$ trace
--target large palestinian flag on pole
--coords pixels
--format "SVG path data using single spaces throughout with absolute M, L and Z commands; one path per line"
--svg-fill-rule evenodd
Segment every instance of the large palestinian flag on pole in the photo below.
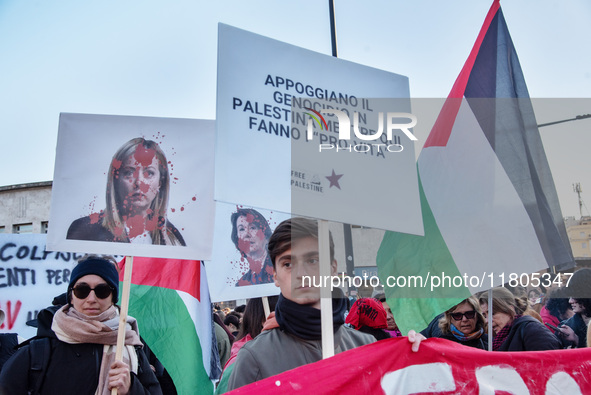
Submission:
M 204 266 L 200 261 L 165 259 L 134 257 L 129 306 L 129 314 L 138 320 L 140 334 L 171 376 L 179 394 L 213 394 L 213 385 L 210 379 L 212 347 L 212 313 Z M 123 267 L 119 281 L 123 280 Z
M 384 236 L 377 258 L 380 279 L 385 285 L 388 276 L 419 276 L 428 286 L 387 288 L 386 295 L 398 324 L 403 330 L 424 328 L 436 315 L 473 293 L 502 284 L 523 273 L 531 273 L 551 266 L 574 263 L 549 166 L 547 162 L 523 74 L 499 2 L 494 0 L 474 46 L 443 107 L 418 159 L 421 201 L 425 232 L 424 237 L 388 232 Z

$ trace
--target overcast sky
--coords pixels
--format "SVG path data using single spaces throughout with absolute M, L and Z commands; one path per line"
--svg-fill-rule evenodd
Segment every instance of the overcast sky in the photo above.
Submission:
M 317 0 L 281 1 L 214 1 L 180 0 L 166 1 L 141 0 L 86 2 L 75 0 L 0 0 L 0 119 L 2 142 L 0 186 L 52 180 L 59 112 L 68 112 L 215 119 L 217 40 L 217 23 L 221 22 L 325 54 L 331 54 L 328 2 Z M 339 57 L 373 67 L 408 76 L 412 97 L 446 97 L 470 51 L 492 1 L 456 0 L 370 1 L 335 0 Z M 509 0 L 500 2 L 525 75 L 531 98 L 587 98 L 591 96 L 591 3 L 587 0 Z M 578 205 L 571 183 L 580 182 L 591 206 L 591 176 L 587 159 L 591 140 L 591 119 L 540 129 L 558 190 L 564 215 L 578 216 Z M 537 117 L 540 123 L 591 112 L 589 101 L 579 101 L 574 105 L 547 106 Z

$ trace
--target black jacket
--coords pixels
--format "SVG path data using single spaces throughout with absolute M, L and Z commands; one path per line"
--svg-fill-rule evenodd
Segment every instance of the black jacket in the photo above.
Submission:
M 532 351 L 562 349 L 561 341 L 550 331 L 546 327 L 533 317 L 524 315 L 514 321 L 507 337 L 500 347 L 498 351 Z
M 427 338 L 436 337 L 441 337 L 444 335 L 439 327 L 439 321 L 444 315 L 444 313 L 441 313 L 434 318 L 427 327 L 428 328 L 423 329 L 420 333 Z
M 576 313 L 570 318 L 566 320 L 561 323 L 570 327 L 575 333 L 578 336 L 579 342 L 576 348 L 581 348 L 586 347 L 587 331 L 587 326 L 584 322 L 583 318 L 582 318 L 580 313 Z M 562 339 L 563 345 L 565 348 L 571 345 L 572 342 Z
M 52 322 L 47 320 L 52 318 L 53 314 L 38 314 L 38 334 L 47 334 L 51 345 L 51 357 L 43 375 L 40 394 L 94 394 L 98 385 L 100 368 L 103 350 L 103 344 L 70 344 L 60 341 L 50 327 Z M 0 375 L 0 394 L 27 394 L 29 389 L 29 376 L 31 364 L 30 349 L 31 345 L 26 345 L 18 350 L 4 366 Z M 138 395 L 145 394 L 162 394 L 159 384 L 142 349 L 136 346 L 139 367 L 137 375 L 131 372 L 131 379 L 130 394 Z
M 90 216 L 85 217 L 73 221 L 68 230 L 66 238 L 69 239 L 94 241 L 115 242 L 119 242 L 113 233 L 112 233 L 103 226 L 103 218 L 100 218 L 97 222 L 93 222 Z M 178 239 L 182 246 L 187 246 L 180 232 L 170 221 L 166 220 L 166 228 Z M 162 225 L 164 224 L 164 218 L 158 223 Z
M 16 333 L 4 333 L 0 335 L 0 372 L 3 366 L 6 362 L 15 352 L 16 347 L 18 344 L 18 337 Z

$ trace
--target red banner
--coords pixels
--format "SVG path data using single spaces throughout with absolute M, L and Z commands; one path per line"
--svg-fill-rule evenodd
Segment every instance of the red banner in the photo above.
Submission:
M 591 394 L 591 349 L 581 349 L 528 352 L 490 352 L 463 346 L 446 340 L 434 338 L 422 342 L 419 352 L 413 353 L 407 338 L 392 338 L 338 354 L 331 358 L 297 368 L 235 390 L 232 394 L 332 394 L 496 394 L 500 393 L 541 395 L 546 394 Z M 287 353 L 281 358 L 290 358 Z

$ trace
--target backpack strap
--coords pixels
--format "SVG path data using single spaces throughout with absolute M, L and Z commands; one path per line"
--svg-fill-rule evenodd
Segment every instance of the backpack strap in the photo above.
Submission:
M 47 368 L 49 364 L 51 353 L 51 338 L 39 338 L 31 341 L 29 345 L 29 356 L 30 360 L 29 369 L 28 394 L 38 394 L 42 386 Z

